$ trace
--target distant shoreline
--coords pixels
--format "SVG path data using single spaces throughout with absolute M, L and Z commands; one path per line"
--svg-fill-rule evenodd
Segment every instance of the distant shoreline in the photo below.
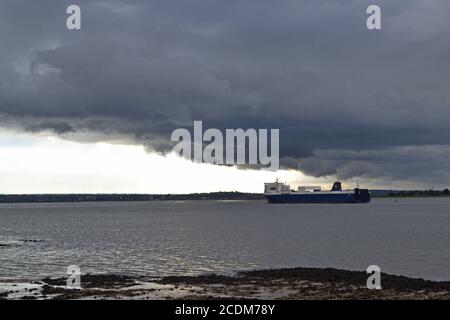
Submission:
M 249 200 L 266 200 L 262 193 L 225 192 L 212 192 L 210 193 L 174 194 L 6 194 L 0 195 L 0 203 L 42 203 L 87 202 L 99 202 L 120 201 L 124 202 L 143 201 L 188 201 L 192 200 L 199 201 L 212 200 L 221 201 L 232 200 L 236 201 Z M 448 189 L 440 191 L 430 190 L 414 190 L 408 191 L 386 190 L 371 190 L 372 198 L 427 198 L 450 197 L 450 193 Z
M 117 201 L 177 201 L 200 200 L 265 200 L 264 194 L 254 193 L 228 192 L 213 192 L 211 193 L 175 194 L 34 194 L 12 195 L 0 195 L 0 203 L 30 203 L 53 202 L 94 202 Z

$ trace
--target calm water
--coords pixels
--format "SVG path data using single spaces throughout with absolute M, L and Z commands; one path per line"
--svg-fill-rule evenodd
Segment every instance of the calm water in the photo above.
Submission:
M 440 280 L 450 280 L 450 199 L 401 199 L 396 202 L 392 199 L 376 199 L 369 204 L 321 205 L 270 205 L 260 201 L 228 202 L 127 202 L 36 204 L 0 204 L 0 278 L 31 279 L 46 276 L 64 276 L 68 265 L 79 265 L 83 273 L 116 273 L 149 275 L 194 274 L 212 272 L 227 273 L 247 269 L 278 267 L 312 266 L 364 270 L 371 264 L 378 264 L 384 272 Z M 33 242 L 23 240 L 39 240 Z

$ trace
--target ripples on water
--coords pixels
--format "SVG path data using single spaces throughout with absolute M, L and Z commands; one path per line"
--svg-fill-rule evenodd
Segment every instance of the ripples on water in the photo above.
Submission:
M 368 204 L 351 204 L 333 205 L 307 204 L 271 205 L 261 201 L 227 202 L 202 201 L 182 202 L 137 202 L 0 204 L 0 278 L 26 279 L 65 276 L 67 265 L 80 265 L 83 273 L 117 273 L 147 275 L 197 274 L 210 272 L 229 273 L 245 269 L 309 266 L 365 270 L 369 264 L 378 264 L 384 272 L 441 280 L 450 280 L 450 199 L 401 199 L 397 202 L 391 199 L 376 199 Z

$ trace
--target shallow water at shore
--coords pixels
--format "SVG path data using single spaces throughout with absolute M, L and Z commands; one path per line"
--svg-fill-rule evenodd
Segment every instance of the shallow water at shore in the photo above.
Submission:
M 0 204 L 0 279 L 35 279 L 64 276 L 68 265 L 79 265 L 83 273 L 105 274 L 166 275 L 193 275 L 211 272 L 230 274 L 240 270 L 305 266 L 330 267 L 353 270 L 364 270 L 371 264 L 378 264 L 383 272 L 436 280 L 450 280 L 450 198 L 415 199 L 375 199 L 368 204 L 318 205 L 269 205 L 262 201 L 223 202 L 217 201 L 64 203 L 16 204 Z

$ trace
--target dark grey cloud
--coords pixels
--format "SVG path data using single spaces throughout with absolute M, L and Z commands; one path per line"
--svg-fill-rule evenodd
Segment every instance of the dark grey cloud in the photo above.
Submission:
M 148 149 L 163 152 L 171 149 L 170 134 L 174 128 L 191 126 L 194 120 L 204 120 L 204 126 L 223 128 L 280 128 L 280 148 L 283 166 L 300 170 L 312 176 L 334 176 L 347 179 L 355 177 L 390 180 L 435 181 L 437 186 L 449 184 L 450 174 L 445 160 L 450 154 L 450 43 L 448 35 L 450 28 L 450 2 L 443 0 L 424 1 L 420 0 L 375 1 L 382 7 L 383 29 L 375 32 L 365 29 L 365 10 L 373 1 L 358 0 L 288 1 L 257 0 L 245 1 L 221 0 L 137 1 L 49 1 L 2 0 L 0 9 L 0 125 L 33 132 L 51 131 L 65 138 L 86 141 L 112 140 L 145 145 Z M 82 31 L 68 31 L 65 27 L 65 10 L 68 4 L 79 4 L 82 9 Z

